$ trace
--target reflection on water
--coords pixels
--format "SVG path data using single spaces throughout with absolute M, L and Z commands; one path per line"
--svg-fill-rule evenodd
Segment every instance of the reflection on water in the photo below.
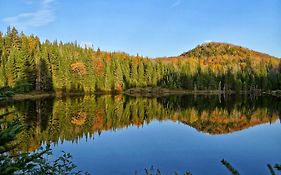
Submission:
M 103 133 L 109 131 L 114 133 L 122 128 L 128 128 L 128 139 L 132 139 L 130 135 L 133 135 L 129 129 L 132 125 L 136 129 L 145 131 L 153 129 L 151 136 L 157 133 L 157 137 L 165 140 L 169 129 L 157 129 L 174 122 L 182 124 L 173 126 L 173 131 L 178 133 L 176 138 L 180 135 L 188 135 L 181 131 L 183 126 L 189 128 L 187 124 L 201 133 L 208 133 L 210 138 L 215 137 L 211 135 L 218 135 L 233 134 L 239 131 L 265 123 L 274 123 L 280 118 L 281 110 L 281 100 L 275 97 L 257 97 L 253 98 L 246 96 L 233 97 L 205 96 L 174 96 L 155 98 L 132 98 L 120 95 L 116 96 L 102 96 L 84 97 L 61 99 L 48 99 L 33 101 L 29 101 L 15 102 L 8 105 L 2 105 L 0 112 L 15 111 L 20 120 L 26 125 L 26 130 L 18 137 L 20 144 L 18 150 L 30 151 L 35 149 L 44 143 L 54 143 L 60 145 L 76 144 L 82 147 L 89 138 L 97 137 Z M 168 143 L 164 143 L 159 146 L 159 150 L 166 149 Z M 110 137 L 112 143 L 118 145 L 117 141 Z M 146 134 L 138 135 L 142 141 L 142 137 L 148 137 Z M 140 151 L 145 153 L 146 147 L 142 147 Z M 175 148 L 182 149 L 179 146 L 169 145 Z M 147 124 L 151 124 L 150 128 L 146 129 Z M 163 125 L 155 121 L 162 121 Z M 185 160 L 179 156 L 178 156 L 181 161 Z M 100 171 L 96 171 L 101 174 L 105 172 Z M 130 163 L 124 161 L 125 165 Z M 143 157 L 144 161 L 148 158 Z M 116 170 L 121 167 L 115 167 Z M 121 155 L 125 156 L 126 152 Z M 129 143 L 128 147 L 132 146 Z M 122 173 L 127 173 L 123 170 Z
M 260 97 L 256 98 L 236 96 L 232 97 L 227 96 L 223 98 L 216 96 L 170 96 L 168 97 L 163 97 L 158 100 L 165 108 L 169 110 L 171 115 L 176 115 L 176 119 L 195 128 L 199 131 L 204 132 L 211 134 L 225 134 L 241 130 L 260 124 L 269 122 L 270 123 L 274 122 L 281 117 L 281 102 L 278 98 L 270 97 Z
M 278 98 L 270 97 L 260 97 L 256 99 L 252 99 L 249 97 L 231 97 L 221 98 L 218 96 L 173 96 L 157 98 L 131 98 L 121 95 L 116 96 L 81 97 L 62 99 L 49 99 L 34 101 L 29 101 L 17 102 L 1 109 L 3 112 L 12 111 L 16 111 L 16 113 L 27 127 L 23 139 L 23 149 L 29 150 L 33 150 L 40 146 L 43 141 L 50 142 L 56 142 L 59 140 L 68 140 L 75 141 L 87 134 L 91 135 L 95 133 L 100 133 L 107 130 L 115 130 L 119 128 L 126 128 L 132 125 L 139 127 L 154 120 L 162 121 L 165 120 L 179 121 L 196 129 L 200 132 L 212 134 L 225 134 L 245 129 L 259 124 L 275 122 L 280 117 L 281 109 L 281 102 Z

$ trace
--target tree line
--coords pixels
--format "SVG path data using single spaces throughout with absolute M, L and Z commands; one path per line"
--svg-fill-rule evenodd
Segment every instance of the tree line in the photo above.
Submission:
M 151 59 L 139 56 L 132 56 L 122 52 L 104 52 L 99 49 L 85 47 L 81 47 L 77 42 L 67 43 L 46 40 L 41 42 L 37 36 L 32 35 L 28 36 L 23 33 L 19 33 L 16 28 L 12 28 L 8 27 L 6 34 L 0 33 L 0 87 L 6 87 L 14 89 L 17 92 L 28 92 L 36 90 L 38 91 L 67 93 L 78 92 L 92 93 L 99 92 L 118 92 L 135 87 L 152 87 L 179 88 L 193 90 L 220 90 L 249 91 L 262 90 L 264 91 L 281 89 L 281 61 L 275 58 L 269 59 L 254 59 L 250 57 L 243 57 L 238 60 L 231 59 L 231 55 L 223 55 L 225 62 L 221 63 L 209 62 L 205 59 L 196 57 L 191 55 L 187 58 L 165 59 Z M 217 56 L 211 59 L 218 59 Z

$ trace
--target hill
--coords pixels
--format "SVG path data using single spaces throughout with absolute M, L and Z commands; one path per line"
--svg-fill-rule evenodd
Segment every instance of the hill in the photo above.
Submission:
M 189 57 L 206 58 L 216 56 L 225 56 L 225 55 L 229 56 L 233 56 L 237 58 L 241 58 L 246 57 L 253 58 L 253 57 L 257 58 L 270 59 L 276 59 L 276 57 L 271 56 L 267 54 L 259 52 L 240 46 L 239 46 L 232 44 L 220 42 L 211 42 L 207 43 L 204 43 L 191 50 L 180 55 L 182 57 Z
M 210 43 L 205 43 L 201 44 L 194 48 L 177 56 L 165 58 L 159 58 L 165 62 L 165 61 L 181 59 L 196 58 L 202 60 L 204 60 L 204 63 L 223 64 L 227 62 L 245 62 L 246 59 L 248 59 L 252 62 L 256 63 L 260 63 L 261 61 L 266 62 L 270 62 L 274 65 L 278 65 L 279 61 L 281 60 L 276 57 L 272 56 L 268 54 L 252 50 L 245 47 L 240 46 L 228 43 L 220 42 L 208 42 Z

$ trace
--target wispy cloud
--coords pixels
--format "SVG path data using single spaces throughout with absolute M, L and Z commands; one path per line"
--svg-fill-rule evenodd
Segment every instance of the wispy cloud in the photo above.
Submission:
M 172 7 L 176 7 L 182 4 L 182 0 L 176 0 L 172 5 Z
M 55 19 L 53 4 L 54 0 L 40 0 L 39 8 L 36 11 L 32 12 L 21 13 L 15 16 L 7 17 L 6 17 L 2 20 L 9 25 L 11 26 L 15 26 L 23 30 L 24 29 L 31 27 L 37 27 L 46 25 L 54 21 Z M 26 1 L 27 4 L 31 4 L 35 1 L 27 0 Z

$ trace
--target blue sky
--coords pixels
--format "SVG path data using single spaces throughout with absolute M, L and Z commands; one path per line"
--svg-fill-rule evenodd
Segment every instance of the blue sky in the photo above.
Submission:
M 34 34 L 38 36 L 43 40 L 47 38 L 51 40 L 60 40 L 64 42 L 73 41 L 84 44 L 93 44 L 95 48 L 99 47 L 103 50 L 112 51 L 124 51 L 130 54 L 137 54 L 150 57 L 178 55 L 190 49 L 203 42 L 212 41 L 218 41 L 231 43 L 240 45 L 276 56 L 281 57 L 281 0 L 79 0 L 0 0 L 0 31 L 5 32 L 8 25 L 14 26 L 28 34 Z

